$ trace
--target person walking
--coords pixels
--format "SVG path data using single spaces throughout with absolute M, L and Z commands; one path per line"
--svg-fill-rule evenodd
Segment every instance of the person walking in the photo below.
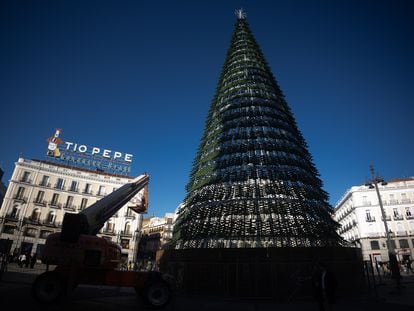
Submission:
M 33 255 L 30 261 L 30 268 L 33 269 L 35 264 L 36 264 L 37 260 L 37 253 L 33 254 Z
M 335 294 L 336 294 L 337 282 L 336 278 L 333 272 L 327 268 L 327 267 L 324 263 L 320 262 L 315 265 L 313 272 L 312 279 L 312 283 L 313 293 L 316 300 L 318 304 L 320 311 L 327 311 L 332 310 L 333 304 L 335 304 L 336 299 Z

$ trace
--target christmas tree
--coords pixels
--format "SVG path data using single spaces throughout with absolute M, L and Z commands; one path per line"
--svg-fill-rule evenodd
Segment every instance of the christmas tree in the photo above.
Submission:
M 331 217 L 331 207 L 328 202 L 328 195 L 322 188 L 322 184 L 304 139 L 296 123 L 292 113 L 250 29 L 243 10 L 238 10 L 236 23 L 231 42 L 208 115 L 203 135 L 195 158 L 187 187 L 187 195 L 181 208 L 174 229 L 173 244 L 175 248 L 285 247 L 306 246 L 328 246 L 340 244 L 341 240 L 336 231 L 338 225 Z

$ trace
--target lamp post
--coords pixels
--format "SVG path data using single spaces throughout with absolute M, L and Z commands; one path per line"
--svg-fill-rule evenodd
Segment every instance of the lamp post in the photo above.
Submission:
M 391 243 L 390 233 L 387 222 L 386 218 L 386 214 L 384 210 L 383 205 L 378 186 L 378 183 L 381 183 L 382 186 L 387 184 L 379 175 L 375 173 L 373 165 L 370 165 L 370 169 L 372 176 L 372 180 L 366 184 L 370 189 L 375 188 L 378 199 L 384 225 L 386 232 L 387 244 L 389 260 L 390 268 L 392 275 L 396 282 L 396 288 L 399 293 L 401 288 L 400 283 L 400 277 L 401 279 L 397 258 L 395 253 L 395 249 L 393 243 Z
M 368 185 L 370 189 L 375 188 L 378 199 L 382 217 L 386 233 L 387 243 L 388 253 L 395 253 L 394 245 L 391 242 L 390 231 L 388 227 L 385 210 L 384 209 L 382 199 L 379 191 L 378 184 L 380 182 L 382 186 L 388 184 L 377 174 L 376 176 L 373 165 L 370 165 L 370 169 L 372 176 L 372 180 L 366 185 Z

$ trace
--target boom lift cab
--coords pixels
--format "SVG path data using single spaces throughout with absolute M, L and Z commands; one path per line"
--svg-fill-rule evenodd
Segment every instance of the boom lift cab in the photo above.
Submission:
M 169 277 L 158 272 L 148 271 L 142 272 L 118 270 L 121 258 L 121 248 L 118 244 L 96 236 L 107 220 L 112 216 L 123 206 L 132 200 L 137 193 L 144 189 L 144 194 L 139 204 L 132 207 L 134 211 L 141 213 L 147 211 L 147 188 L 149 177 L 146 173 L 134 179 L 131 183 L 126 184 L 77 214 L 71 213 L 66 213 L 63 220 L 62 231 L 48 236 L 42 257 L 42 263 L 57 266 L 53 271 L 48 271 L 38 276 L 32 286 L 32 293 L 35 299 L 42 303 L 54 302 L 80 284 L 119 286 L 125 286 L 134 287 L 138 294 L 140 294 L 146 303 L 153 307 L 163 307 L 170 301 L 172 294 L 172 283 Z

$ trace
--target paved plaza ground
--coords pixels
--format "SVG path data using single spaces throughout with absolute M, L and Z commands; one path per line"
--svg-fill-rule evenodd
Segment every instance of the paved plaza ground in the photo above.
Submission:
M 98 310 L 103 311 L 108 310 L 144 310 L 148 309 L 137 297 L 133 288 L 125 288 L 101 286 L 80 286 L 67 298 L 59 304 L 49 306 L 39 305 L 34 301 L 30 294 L 31 285 L 37 275 L 45 270 L 42 265 L 37 265 L 35 269 L 21 268 L 14 264 L 9 264 L 8 269 L 0 282 L 0 296 L 1 306 L 13 306 L 14 309 L 47 310 Z M 414 274 L 407 275 L 403 274 L 401 292 L 397 294 L 394 280 L 387 278 L 377 279 L 375 288 L 371 280 L 371 289 L 357 297 L 344 297 L 339 295 L 336 303 L 333 308 L 334 311 L 341 311 L 348 310 L 359 311 L 374 310 L 378 311 L 385 310 L 397 310 L 401 311 L 414 310 Z M 216 297 L 199 295 L 195 296 L 190 296 L 183 293 L 177 292 L 174 301 L 164 310 L 195 310 L 199 311 L 226 310 L 251 311 L 284 310 L 292 311 L 297 310 L 318 310 L 316 303 L 311 299 L 281 303 L 268 299 L 251 299 Z

